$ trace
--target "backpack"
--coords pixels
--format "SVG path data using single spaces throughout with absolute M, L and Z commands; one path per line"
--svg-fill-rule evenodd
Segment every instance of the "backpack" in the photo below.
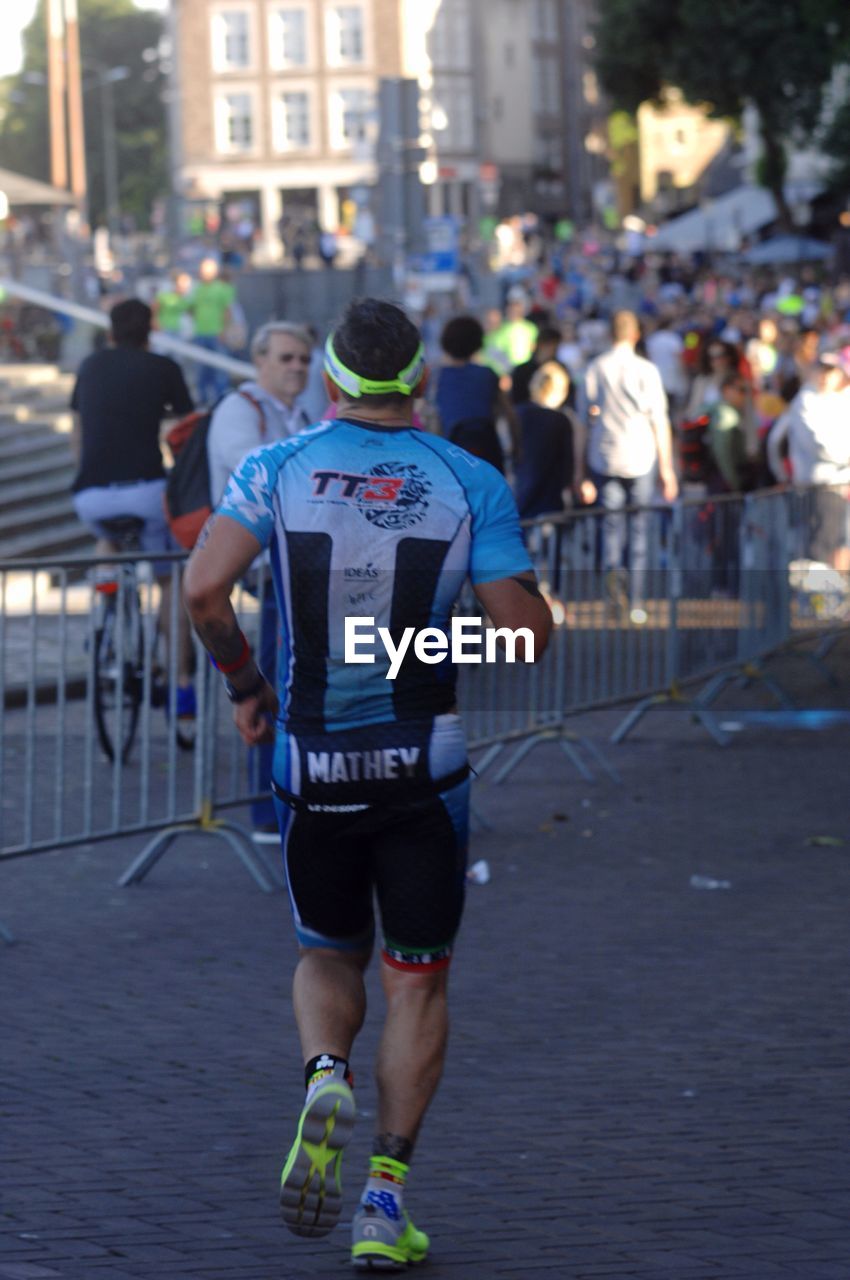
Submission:
M 710 477 L 714 469 L 714 465 L 709 442 L 710 414 L 704 414 L 696 418 L 681 422 L 678 431 L 680 474 L 683 481 L 690 483 L 705 483 Z
M 211 408 L 197 410 L 178 421 L 165 436 L 176 461 L 168 476 L 163 500 L 166 519 L 171 533 L 179 545 L 188 550 L 193 548 L 212 510 L 212 504 L 207 444 L 212 417 L 221 400 Z M 265 437 L 265 417 L 262 405 L 246 391 L 235 391 L 253 405 L 260 417 L 261 435 Z

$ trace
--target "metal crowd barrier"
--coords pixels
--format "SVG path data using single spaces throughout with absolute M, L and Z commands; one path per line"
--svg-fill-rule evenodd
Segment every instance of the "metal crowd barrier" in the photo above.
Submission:
M 711 706 L 730 679 L 763 679 L 782 706 L 784 694 L 765 666 L 768 657 L 790 641 L 818 635 L 827 646 L 850 619 L 846 578 L 815 558 L 847 506 L 824 507 L 823 491 L 767 491 L 746 496 L 682 501 L 675 508 L 623 512 L 616 534 L 632 552 L 631 568 L 606 569 L 605 515 L 582 511 L 531 523 L 526 531 L 530 552 L 556 621 L 550 648 L 537 666 L 488 664 L 461 668 L 460 702 L 477 771 L 502 780 L 539 742 L 556 740 L 583 778 L 597 768 L 617 776 L 596 745 L 570 731 L 578 712 L 616 703 L 636 702 L 613 738 L 620 741 L 653 706 L 676 701 L 698 716 L 719 742 L 725 741 Z M 123 880 L 138 881 L 183 831 L 197 831 L 226 840 L 262 889 L 273 889 L 280 872 L 225 814 L 260 794 L 217 676 L 196 646 L 194 750 L 176 711 L 179 664 L 178 599 L 182 557 L 171 557 L 164 580 L 170 584 L 170 609 L 160 627 L 162 588 L 147 557 L 131 554 L 100 560 L 76 558 L 0 562 L 0 859 L 147 832 L 152 838 Z M 259 650 L 263 572 L 236 591 L 235 605 L 245 632 Z M 643 538 L 646 549 L 645 573 L 636 572 L 632 553 Z M 477 615 L 475 600 L 462 600 L 458 613 Z M 103 749 L 104 726 L 114 745 L 111 760 Z M 111 616 L 111 649 L 103 650 L 103 633 Z M 694 681 L 702 687 L 688 700 L 682 689 Z M 133 743 L 123 746 L 132 719 Z

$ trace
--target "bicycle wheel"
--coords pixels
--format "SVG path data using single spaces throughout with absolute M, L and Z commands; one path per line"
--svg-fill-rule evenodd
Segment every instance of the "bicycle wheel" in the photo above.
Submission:
M 94 706 L 96 727 L 102 749 L 109 760 L 114 761 L 117 754 L 123 764 L 127 759 L 136 733 L 142 696 L 143 639 L 138 595 L 134 587 L 127 587 L 122 591 L 104 598 L 101 624 L 95 633 L 94 668 Z

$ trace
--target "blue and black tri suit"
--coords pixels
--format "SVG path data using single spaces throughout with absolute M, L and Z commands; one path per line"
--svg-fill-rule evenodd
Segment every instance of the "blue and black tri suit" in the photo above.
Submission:
M 405 628 L 435 627 L 449 633 L 451 611 L 467 576 L 476 586 L 530 570 L 513 498 L 501 474 L 448 441 L 418 431 L 337 420 L 248 454 L 234 473 L 218 509 L 271 549 L 273 579 L 282 621 L 282 647 L 278 667 L 280 705 L 274 773 L 290 897 L 301 945 L 359 949 L 371 942 L 373 887 L 378 893 L 388 962 L 406 968 L 447 964 L 462 910 L 468 818 L 465 741 L 455 709 L 456 670 L 448 659 L 435 666 L 420 662 L 410 649 L 395 682 L 387 679 L 390 662 L 383 645 L 376 640 L 374 665 L 345 663 L 345 617 L 371 618 L 398 641 Z

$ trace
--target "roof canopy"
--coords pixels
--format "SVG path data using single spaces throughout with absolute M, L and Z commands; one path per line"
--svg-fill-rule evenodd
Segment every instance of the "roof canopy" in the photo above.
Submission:
M 714 200 L 706 201 L 703 207 L 680 216 L 662 226 L 651 244 L 651 249 L 686 253 L 698 251 L 733 252 L 739 249 L 742 240 L 776 220 L 778 213 L 772 194 L 764 188 L 752 186 L 742 186 Z
M 4 193 L 11 208 L 27 206 L 55 206 L 74 205 L 75 199 L 68 191 L 56 188 L 46 183 L 0 168 L 0 192 Z
M 834 252 L 831 246 L 809 237 L 788 235 L 778 236 L 754 246 L 741 256 L 744 261 L 753 264 L 792 264 L 807 261 L 826 260 L 832 257 Z

